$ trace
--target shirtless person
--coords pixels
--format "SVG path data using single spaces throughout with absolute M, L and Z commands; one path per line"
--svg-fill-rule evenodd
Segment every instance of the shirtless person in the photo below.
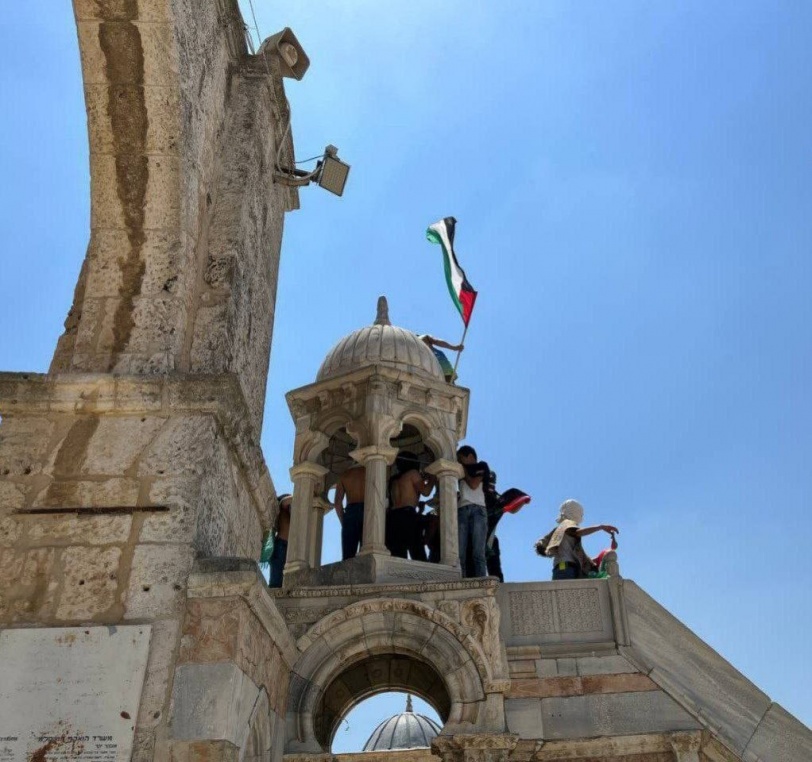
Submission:
M 417 506 L 420 496 L 428 496 L 434 488 L 436 481 L 433 476 L 422 474 L 418 469 L 419 461 L 412 452 L 401 452 L 396 459 L 397 474 L 390 479 L 389 487 L 390 507 L 387 513 L 386 528 L 386 544 L 392 555 L 397 557 L 406 558 L 408 553 L 412 560 L 426 561 L 425 545 L 418 528 Z
M 288 493 L 278 496 L 279 510 L 276 521 L 273 548 L 269 563 L 270 567 L 269 587 L 278 588 L 282 586 L 283 572 L 287 554 L 292 496 Z
M 464 344 L 458 344 L 454 345 L 442 340 L 427 334 L 421 334 L 417 337 L 422 340 L 432 351 L 439 363 L 447 382 L 451 383 L 456 380 L 456 376 L 453 365 L 445 354 L 440 348 L 444 348 L 454 351 L 461 352 L 464 348 Z
M 334 502 L 336 513 L 341 525 L 342 561 L 355 557 L 362 542 L 363 528 L 366 469 L 359 465 L 350 468 L 340 477 L 335 489 Z M 346 509 L 342 506 L 345 495 L 347 499 Z

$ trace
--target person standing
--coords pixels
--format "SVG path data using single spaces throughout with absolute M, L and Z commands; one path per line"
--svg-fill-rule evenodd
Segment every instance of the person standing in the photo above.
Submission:
M 434 477 L 424 474 L 420 471 L 418 458 L 413 453 L 405 451 L 398 454 L 395 464 L 397 474 L 390 479 L 389 486 L 390 505 L 386 519 L 386 544 L 392 555 L 402 558 L 409 556 L 412 560 L 427 561 L 426 550 L 419 524 L 418 505 L 420 496 L 428 496 L 432 491 L 436 483 Z
M 465 468 L 465 475 L 459 482 L 458 515 L 458 533 L 461 570 L 464 576 L 484 577 L 488 575 L 486 558 L 487 516 L 485 494 L 490 473 L 490 469 L 487 463 L 478 461 L 477 454 L 473 447 L 466 445 L 457 450 L 457 460 Z M 469 540 L 473 566 L 472 572 L 466 567 L 469 550 Z
M 278 497 L 279 510 L 276 521 L 273 540 L 273 547 L 269 561 L 270 570 L 269 579 L 269 587 L 278 588 L 282 587 L 284 566 L 286 562 L 291 513 L 292 495 L 286 493 Z
M 620 531 L 613 525 L 595 525 L 587 527 L 578 526 L 583 521 L 584 509 L 578 501 L 569 498 L 561 504 L 556 522 L 558 526 L 546 535 L 538 540 L 535 546 L 536 552 L 540 555 L 553 558 L 552 580 L 566 580 L 583 578 L 593 571 L 597 571 L 597 566 L 582 547 L 581 538 L 603 530 L 613 537 Z
M 366 469 L 362 466 L 358 465 L 352 467 L 343 473 L 336 486 L 333 504 L 338 518 L 341 524 L 342 561 L 356 556 L 362 542 L 363 530 Z M 344 508 L 344 497 L 348 500 Z

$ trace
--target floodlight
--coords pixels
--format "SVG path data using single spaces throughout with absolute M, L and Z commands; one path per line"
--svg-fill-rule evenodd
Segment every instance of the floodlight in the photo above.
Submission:
M 326 149 L 318 171 L 318 184 L 323 188 L 338 196 L 342 195 L 349 174 L 350 166 L 337 158 L 337 148 L 330 145 Z
M 337 155 L 338 150 L 335 146 L 329 145 L 325 148 L 324 156 L 318 161 L 315 169 L 311 172 L 277 165 L 273 180 L 287 186 L 302 187 L 309 185 L 311 181 L 317 182 L 319 186 L 338 196 L 342 196 L 351 166 L 340 160 Z

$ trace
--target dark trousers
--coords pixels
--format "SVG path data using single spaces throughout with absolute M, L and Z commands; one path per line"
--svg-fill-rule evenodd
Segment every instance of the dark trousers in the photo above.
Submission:
M 341 531 L 342 555 L 342 561 L 355 557 L 362 542 L 364 509 L 364 503 L 350 503 L 345 508 Z
M 393 556 L 403 558 L 411 557 L 412 560 L 426 561 L 426 554 L 416 512 L 415 507 L 407 506 L 387 511 L 386 524 L 386 545 Z
M 559 563 L 555 563 L 553 567 L 552 580 L 568 580 L 581 578 L 583 576 L 580 568 L 577 564 L 571 563 L 567 563 L 563 565 Z
M 271 557 L 269 562 L 270 566 L 269 587 L 274 588 L 282 587 L 284 565 L 285 567 L 288 545 L 288 541 L 284 540 L 276 539 L 274 545 Z

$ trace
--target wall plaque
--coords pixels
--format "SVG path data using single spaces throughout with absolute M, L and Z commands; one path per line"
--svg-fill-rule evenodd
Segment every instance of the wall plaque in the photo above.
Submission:
M 127 762 L 131 757 L 134 730 L 148 656 L 151 625 L 126 626 L 26 629 L 7 629 L 0 632 L 0 762 Z

